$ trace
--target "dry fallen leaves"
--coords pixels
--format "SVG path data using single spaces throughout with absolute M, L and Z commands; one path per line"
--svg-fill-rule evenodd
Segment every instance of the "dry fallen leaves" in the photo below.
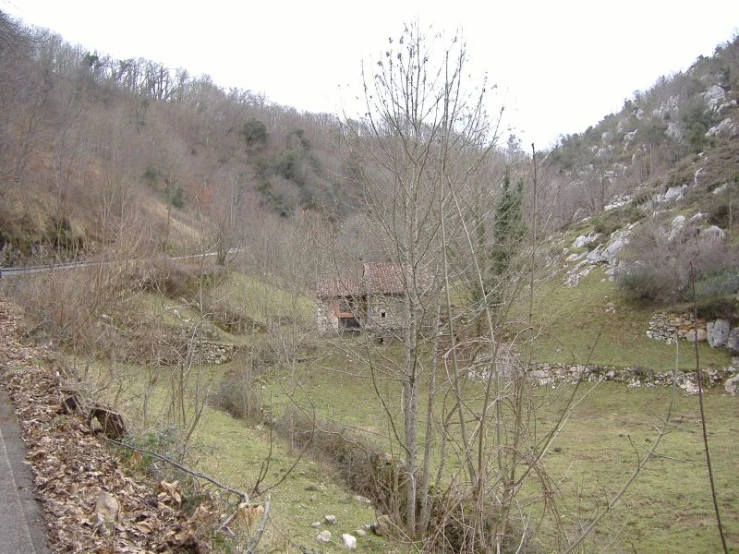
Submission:
M 20 421 L 28 457 L 34 471 L 37 497 L 41 500 L 47 523 L 50 542 L 54 551 L 69 553 L 131 553 L 144 554 L 162 552 L 201 554 L 211 551 L 208 543 L 198 538 L 197 532 L 203 521 L 212 521 L 212 515 L 206 507 L 199 507 L 190 519 L 181 509 L 182 493 L 178 483 L 161 482 L 156 492 L 152 485 L 142 484 L 127 474 L 102 439 L 92 433 L 82 418 L 74 414 L 65 414 L 62 407 L 65 397 L 59 372 L 61 362 L 49 348 L 24 345 L 17 338 L 22 314 L 13 306 L 0 297 L 0 380 L 9 392 Z

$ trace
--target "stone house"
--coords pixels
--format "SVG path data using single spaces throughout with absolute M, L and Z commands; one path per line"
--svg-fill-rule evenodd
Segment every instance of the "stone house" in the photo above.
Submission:
M 364 263 L 362 267 L 361 277 L 340 278 L 319 282 L 317 288 L 317 324 L 320 331 L 352 332 L 371 331 L 380 336 L 391 336 L 400 332 L 403 327 L 403 307 L 406 297 L 406 289 L 402 268 L 399 264 L 379 263 Z

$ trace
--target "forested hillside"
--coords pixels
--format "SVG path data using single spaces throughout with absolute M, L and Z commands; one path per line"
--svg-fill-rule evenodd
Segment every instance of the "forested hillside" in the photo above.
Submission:
M 206 75 L 197 76 L 144 59 L 119 60 L 69 44 L 48 30 L 27 28 L 0 14 L 1 38 L 0 47 L 0 241 L 3 265 L 17 264 L 30 257 L 48 259 L 89 256 L 111 246 L 137 252 L 193 250 L 193 242 L 226 249 L 242 240 L 247 226 L 274 214 L 287 219 L 309 210 L 333 220 L 352 211 L 356 199 L 340 152 L 340 133 L 336 118 L 326 114 L 302 114 L 245 90 L 223 90 Z

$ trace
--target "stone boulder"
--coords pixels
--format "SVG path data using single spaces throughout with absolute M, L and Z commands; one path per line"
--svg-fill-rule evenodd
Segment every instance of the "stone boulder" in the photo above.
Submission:
M 697 332 L 697 342 L 703 342 L 707 341 L 708 334 L 706 329 L 698 327 Z M 685 334 L 685 339 L 689 342 L 696 342 L 696 333 L 695 329 L 691 329 L 690 331 Z
M 700 234 L 702 240 L 705 242 L 723 241 L 725 239 L 726 235 L 725 231 L 716 225 L 711 226 L 702 230 Z
M 713 348 L 724 348 L 727 344 L 730 331 L 730 322 L 725 319 L 717 319 L 714 321 L 708 322 L 707 327 L 707 340 L 709 345 Z
M 707 91 L 703 93 L 703 97 L 710 109 L 717 109 L 720 103 L 725 99 L 726 95 L 725 90 L 721 87 L 717 85 L 712 85 Z
M 342 534 L 341 537 L 343 544 L 344 548 L 348 550 L 355 550 L 357 545 L 357 538 L 350 534 Z
M 599 239 L 603 235 L 594 232 L 587 235 L 581 235 L 576 238 L 572 245 L 573 248 L 581 248 Z
M 738 124 L 730 118 L 725 118 L 717 125 L 710 128 L 704 135 L 709 138 L 716 136 L 730 139 L 739 136 L 739 124 Z
M 728 334 L 726 346 L 729 351 L 733 354 L 739 354 L 739 327 L 733 327 Z
M 624 145 L 627 149 L 631 144 L 636 138 L 639 131 L 632 131 L 630 132 L 625 134 L 623 139 Z
M 383 537 L 389 536 L 392 525 L 389 516 L 385 515 L 381 515 L 370 527 L 371 531 L 376 535 Z
M 732 396 L 735 396 L 739 390 L 739 374 L 729 378 L 725 383 L 724 387 L 727 393 Z
M 683 215 L 678 215 L 672 220 L 670 233 L 668 239 L 671 242 L 680 235 L 684 227 L 687 218 Z

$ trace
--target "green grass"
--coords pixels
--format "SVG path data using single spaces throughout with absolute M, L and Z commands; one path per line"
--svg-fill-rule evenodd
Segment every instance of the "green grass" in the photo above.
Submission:
M 542 463 L 552 483 L 561 526 L 570 537 L 615 495 L 654 440 L 671 393 L 670 389 L 630 389 L 621 384 L 602 383 L 579 403 Z M 654 458 L 621 501 L 586 542 L 583 552 L 598 551 L 609 545 L 612 552 L 714 552 L 719 548 L 703 455 L 696 398 L 678 393 L 673 425 Z M 535 361 L 585 363 L 592 348 L 591 364 L 670 370 L 674 367 L 675 347 L 645 337 L 651 311 L 621 302 L 614 284 L 596 269 L 574 289 L 565 288 L 558 277 L 538 288 L 534 310 L 541 333 L 534 346 Z M 307 361 L 291 366 L 276 364 L 260 376 L 264 407 L 273 419 L 295 404 L 315 413 L 318 419 L 334 421 L 361 432 L 390 451 L 397 451 L 384 412 L 371 380 L 364 336 L 324 342 L 314 340 Z M 294 471 L 270 493 L 273 507 L 272 520 L 262 546 L 268 551 L 291 552 L 340 552 L 339 537 L 375 520 L 374 511 L 353 501 L 329 469 L 307 457 L 298 461 Z M 194 467 L 235 488 L 251 491 L 267 458 L 271 463 L 259 490 L 278 482 L 296 461 L 296 452 L 262 425 L 248 425 L 208 406 L 191 443 L 189 459 Z M 739 403 L 715 390 L 707 394 L 706 403 L 714 469 L 730 545 L 739 548 L 739 487 L 733 480 L 735 452 L 739 451 Z M 222 299 L 229 310 L 266 325 L 285 316 L 295 323 L 310 324 L 315 314 L 314 304 L 304 297 L 292 295 L 240 273 L 231 272 L 210 292 L 209 303 Z M 110 397 L 128 413 L 137 414 L 153 370 L 129 366 L 109 386 Z M 533 389 L 531 399 L 536 408 L 535 429 L 539 439 L 552 427 L 570 390 L 568 385 Z M 148 420 L 133 418 L 138 432 L 168 425 L 172 368 L 162 368 L 150 395 Z M 198 378 L 202 389 L 216 390 L 222 374 L 235 368 L 238 362 L 216 368 L 194 368 L 187 388 L 191 393 Z M 310 524 L 328 514 L 338 515 L 339 525 L 330 528 L 335 541 L 325 547 L 318 544 Z M 393 415 L 400 416 L 401 399 L 397 382 L 384 376 L 376 381 Z M 542 507 L 535 486 L 526 487 L 520 497 L 533 521 L 537 521 Z M 369 535 L 359 539 L 359 548 L 366 552 L 385 552 L 403 547 Z M 555 550 L 551 520 L 539 525 L 534 540 L 543 552 Z M 728 355 L 701 345 L 702 365 L 728 366 Z M 396 344 L 382 347 L 376 352 L 390 361 L 401 359 L 400 347 Z M 684 342 L 679 367 L 693 369 L 692 348 Z M 466 388 L 472 408 L 478 404 L 479 384 L 472 383 Z M 458 459 L 447 459 L 447 474 L 460 468 Z M 517 305 L 513 315 L 521 318 L 527 307 Z M 271 340 L 267 334 L 257 334 L 248 340 Z
M 301 548 L 323 552 L 342 552 L 340 534 L 346 533 L 356 534 L 355 530 L 373 522 L 376 517 L 374 510 L 354 500 L 351 493 L 341 488 L 327 468 L 306 457 L 299 459 L 299 453 L 270 432 L 269 428 L 257 423 L 247 424 L 207 405 L 187 450 L 187 464 L 192 468 L 209 475 L 230 487 L 249 493 L 254 502 L 262 502 L 269 496 L 272 507 L 270 522 L 260 547 L 265 551 L 292 553 L 302 552 Z M 129 365 L 118 365 L 112 369 L 96 365 L 88 378 L 100 388 L 97 398 L 125 413 L 128 427 L 135 437 L 165 437 L 173 430 L 182 431 L 182 422 L 172 416 L 172 385 L 177 382 L 177 369 L 169 367 L 155 369 Z M 188 372 L 186 384 L 187 417 L 193 417 L 193 393 L 197 384 L 201 390 L 215 391 L 222 375 L 232 369 L 233 363 L 217 367 L 194 367 Z M 328 514 L 338 516 L 338 525 L 321 527 L 332 531 L 333 541 L 327 545 L 320 545 L 314 539 L 319 531 L 310 527 L 313 522 L 321 522 Z M 384 539 L 369 534 L 357 540 L 365 552 L 388 552 L 388 546 Z M 263 494 L 253 494 L 253 489 L 268 460 L 269 464 L 259 488 Z M 163 454 L 174 455 L 176 442 L 168 445 L 160 442 Z M 144 394 L 149 391 L 147 414 L 142 411 Z M 203 484 L 207 489 L 220 492 L 207 484 Z M 281 480 L 280 486 L 267 490 Z
M 221 306 L 235 316 L 244 318 L 263 326 L 285 319 L 300 324 L 313 323 L 316 312 L 315 302 L 297 293 L 292 294 L 261 280 L 236 271 L 231 270 L 226 273 L 213 289 L 209 291 L 208 298 L 210 305 Z
M 669 388 L 631 389 L 622 384 L 601 383 L 577 405 L 542 464 L 555 487 L 554 500 L 557 504 L 562 526 L 571 536 L 616 494 L 657 437 L 656 427 L 663 421 L 672 392 Z M 720 545 L 714 521 L 700 431 L 697 398 L 686 396 L 678 389 L 670 429 L 653 458 L 621 501 L 586 542 L 585 552 L 596 551 L 613 542 L 612 551 L 632 551 L 632 543 L 641 552 L 716 552 Z M 358 365 L 336 355 L 333 369 L 313 367 L 298 376 L 301 386 L 297 402 L 314 406 L 319 417 L 332 419 L 374 434 L 390 443 L 384 415 L 367 375 L 349 375 L 341 369 L 350 364 L 356 372 Z M 739 451 L 739 403 L 714 389 L 706 395 L 706 406 L 716 481 L 730 543 L 739 548 L 739 488 L 734 479 L 734 453 Z M 550 429 L 572 388 L 568 386 L 535 388 L 531 395 L 536 408 L 536 426 L 539 439 Z M 287 405 L 285 379 L 277 379 L 267 387 L 276 405 Z M 536 540 L 544 551 L 553 551 L 551 522 L 540 527 Z M 535 517 L 541 508 L 534 487 L 528 487 L 521 498 Z M 396 404 L 390 408 L 399 416 L 400 395 L 395 394 Z M 449 458 L 450 470 L 458 466 Z
M 652 313 L 652 308 L 633 306 L 621 298 L 614 282 L 608 280 L 600 269 L 595 269 L 574 288 L 562 286 L 560 277 L 555 277 L 537 289 L 534 303 L 535 323 L 540 332 L 536 339 L 534 349 L 534 360 L 539 362 L 584 363 L 589 360 L 590 364 L 623 367 L 639 367 L 663 371 L 675 369 L 675 346 L 646 337 L 646 332 Z M 724 350 L 715 350 L 703 343 L 698 346 L 703 366 L 728 367 L 731 356 Z M 679 368 L 689 370 L 695 367 L 692 343 L 682 342 Z M 516 309 L 521 315 L 528 308 L 521 305 Z
M 610 551 L 641 552 L 714 552 L 719 548 L 703 456 L 696 397 L 686 397 L 678 390 L 673 425 L 657 453 L 618 506 L 588 539 L 584 552 L 596 551 L 613 542 Z M 621 384 L 602 383 L 579 403 L 542 464 L 555 487 L 555 497 L 563 528 L 572 533 L 617 492 L 656 437 L 655 427 L 664 415 L 671 389 L 630 389 Z M 318 418 L 334 420 L 368 433 L 379 441 L 391 445 L 385 416 L 370 381 L 365 360 L 351 353 L 361 345 L 361 338 L 338 340 L 340 348 L 324 351 L 311 362 L 298 364 L 293 374 L 277 366 L 263 376 L 264 403 L 276 417 L 294 402 L 315 410 Z M 304 457 L 280 486 L 270 491 L 274 515 L 263 545 L 267 551 L 300 552 L 300 548 L 319 549 L 311 523 L 328 514 L 338 515 L 340 525 L 330 528 L 337 542 L 341 533 L 350 532 L 374 520 L 374 511 L 350 500 L 351 494 L 340 487 L 330 470 Z M 263 426 L 248 425 L 208 407 L 193 439 L 188 460 L 196 468 L 237 489 L 250 491 L 271 451 L 271 464 L 261 487 L 262 491 L 279 480 L 296 460 L 296 453 Z M 734 457 L 739 448 L 739 403 L 712 390 L 705 399 L 716 481 L 730 544 L 739 548 L 739 487 L 734 480 Z M 531 390 L 539 438 L 553 425 L 570 387 L 545 387 Z M 122 392 L 111 385 L 108 391 L 128 413 L 135 412 L 150 379 L 149 370 L 127 365 L 119 379 L 126 389 Z M 148 421 L 135 420 L 140 433 L 154 424 L 167 427 L 170 368 L 162 368 L 151 396 Z M 192 390 L 197 376 L 202 387 L 214 390 L 221 375 L 231 367 L 193 368 L 188 388 Z M 358 540 L 362 551 L 384 552 L 397 547 L 375 536 Z M 389 395 L 391 411 L 399 415 L 400 396 L 392 380 L 380 379 L 380 389 Z M 551 528 L 544 524 L 538 529 L 535 540 L 545 552 L 554 550 Z M 521 494 L 535 520 L 540 506 L 533 487 Z M 382 348 L 390 359 L 398 358 L 398 345 Z M 324 552 L 340 552 L 338 542 L 322 547 Z M 459 466 L 449 459 L 450 471 Z M 319 491 L 305 490 L 315 484 Z
M 664 438 L 654 458 L 634 483 L 621 503 L 606 519 L 590 542 L 593 550 L 615 540 L 616 551 L 630 551 L 633 544 L 639 552 L 718 552 L 721 548 L 715 523 L 703 450 L 697 398 L 678 393 L 670 432 Z M 602 501 L 613 496 L 634 469 L 638 455 L 643 457 L 656 437 L 655 427 L 665 415 L 671 389 L 631 389 L 615 384 L 604 384 L 578 406 L 556 444 L 559 449 L 547 458 L 546 467 L 557 484 L 563 518 L 567 525 L 576 525 L 579 519 L 587 519 L 591 514 L 579 510 L 594 503 L 588 497 Z M 705 397 L 713 466 L 725 528 L 732 548 L 739 547 L 739 487 L 732 476 L 735 466 L 733 457 L 739 446 L 737 419 L 739 407 L 735 400 L 714 391 Z

